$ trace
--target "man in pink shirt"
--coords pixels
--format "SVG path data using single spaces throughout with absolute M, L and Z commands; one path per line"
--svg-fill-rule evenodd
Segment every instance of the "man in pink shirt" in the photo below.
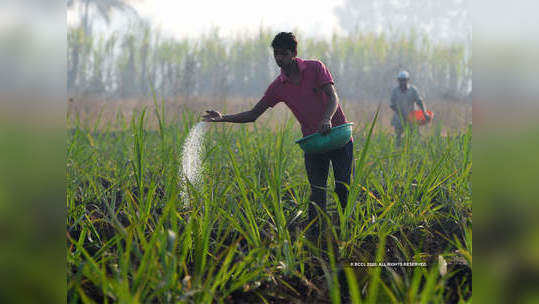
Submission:
M 210 109 L 203 118 L 209 122 L 223 122 L 242 123 L 253 122 L 269 108 L 283 101 L 293 113 L 300 124 L 303 136 L 319 132 L 326 135 L 331 128 L 347 122 L 339 103 L 332 76 L 323 63 L 317 60 L 304 60 L 297 57 L 297 41 L 293 33 L 282 32 L 276 35 L 271 45 L 273 49 L 275 61 L 281 69 L 281 73 L 269 86 L 260 100 L 251 110 L 231 115 L 225 115 Z M 311 193 L 310 200 L 318 205 L 323 211 L 326 207 L 326 191 L 329 165 L 331 161 L 336 182 L 335 189 L 342 207 L 346 207 L 348 192 L 347 185 L 349 185 L 353 158 L 353 141 L 351 137 L 349 142 L 341 148 L 324 153 L 316 154 L 304 153 L 306 170 L 311 187 Z M 308 205 L 309 221 L 313 220 L 317 215 L 315 206 Z M 310 236 L 314 237 L 318 235 L 318 225 L 313 225 L 314 229 L 310 229 Z

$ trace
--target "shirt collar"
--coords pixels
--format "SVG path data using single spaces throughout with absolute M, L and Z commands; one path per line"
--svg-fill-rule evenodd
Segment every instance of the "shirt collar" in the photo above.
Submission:
M 306 63 L 301 58 L 297 57 L 295 59 L 297 63 L 300 74 L 301 73 L 305 70 L 306 66 Z M 284 82 L 288 80 L 288 78 L 284 72 L 284 71 L 281 67 L 281 73 L 279 76 L 280 81 L 284 83 Z

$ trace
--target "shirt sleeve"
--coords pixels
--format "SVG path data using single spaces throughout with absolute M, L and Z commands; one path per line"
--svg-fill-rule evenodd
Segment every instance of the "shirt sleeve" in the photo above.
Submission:
M 396 92 L 394 89 L 391 91 L 390 104 L 392 107 L 396 106 Z
M 319 61 L 317 77 L 317 86 L 320 87 L 328 83 L 334 84 L 334 81 L 332 76 L 330 72 L 324 64 L 320 61 Z
M 421 94 L 420 93 L 417 88 L 414 87 L 415 101 L 419 106 L 423 106 L 423 98 Z
M 275 93 L 275 83 L 271 83 L 266 90 L 263 97 L 262 97 L 261 101 L 265 104 L 270 107 L 274 107 L 275 105 L 281 101 L 277 96 Z

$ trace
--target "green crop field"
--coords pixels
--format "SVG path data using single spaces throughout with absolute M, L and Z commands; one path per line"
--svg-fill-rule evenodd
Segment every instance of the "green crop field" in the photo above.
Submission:
M 332 191 L 328 191 L 328 210 L 321 212 L 317 222 L 306 223 L 309 189 L 302 152 L 293 141 L 302 136 L 293 118 L 275 127 L 258 123 L 248 125 L 212 124 L 205 136 L 201 183 L 194 185 L 181 177 L 182 145 L 189 131 L 200 119 L 197 113 L 185 110 L 180 116 L 170 120 L 163 104 L 135 112 L 129 120 L 119 116 L 114 121 L 85 123 L 70 114 L 67 150 L 67 256 L 68 302 L 151 303 L 471 303 L 472 251 L 471 128 L 441 136 L 435 133 L 421 136 L 406 136 L 402 148 L 396 149 L 392 132 L 383 130 L 372 131 L 378 116 L 356 123 L 354 131 L 354 173 L 347 207 L 342 211 Z M 305 229 L 320 223 L 327 228 L 314 244 L 304 238 Z M 394 264 L 418 262 L 416 267 Z M 332 190 L 332 176 L 327 185 Z M 368 267 L 377 261 L 384 264 Z

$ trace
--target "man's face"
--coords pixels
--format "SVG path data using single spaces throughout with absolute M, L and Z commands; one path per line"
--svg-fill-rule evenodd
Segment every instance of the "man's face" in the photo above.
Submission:
M 290 65 L 292 62 L 296 54 L 292 51 L 288 49 L 275 48 L 274 51 L 274 56 L 276 63 L 280 68 L 284 68 Z
M 398 80 L 399 82 L 399 86 L 404 89 L 405 88 L 407 88 L 408 79 L 399 78 Z

